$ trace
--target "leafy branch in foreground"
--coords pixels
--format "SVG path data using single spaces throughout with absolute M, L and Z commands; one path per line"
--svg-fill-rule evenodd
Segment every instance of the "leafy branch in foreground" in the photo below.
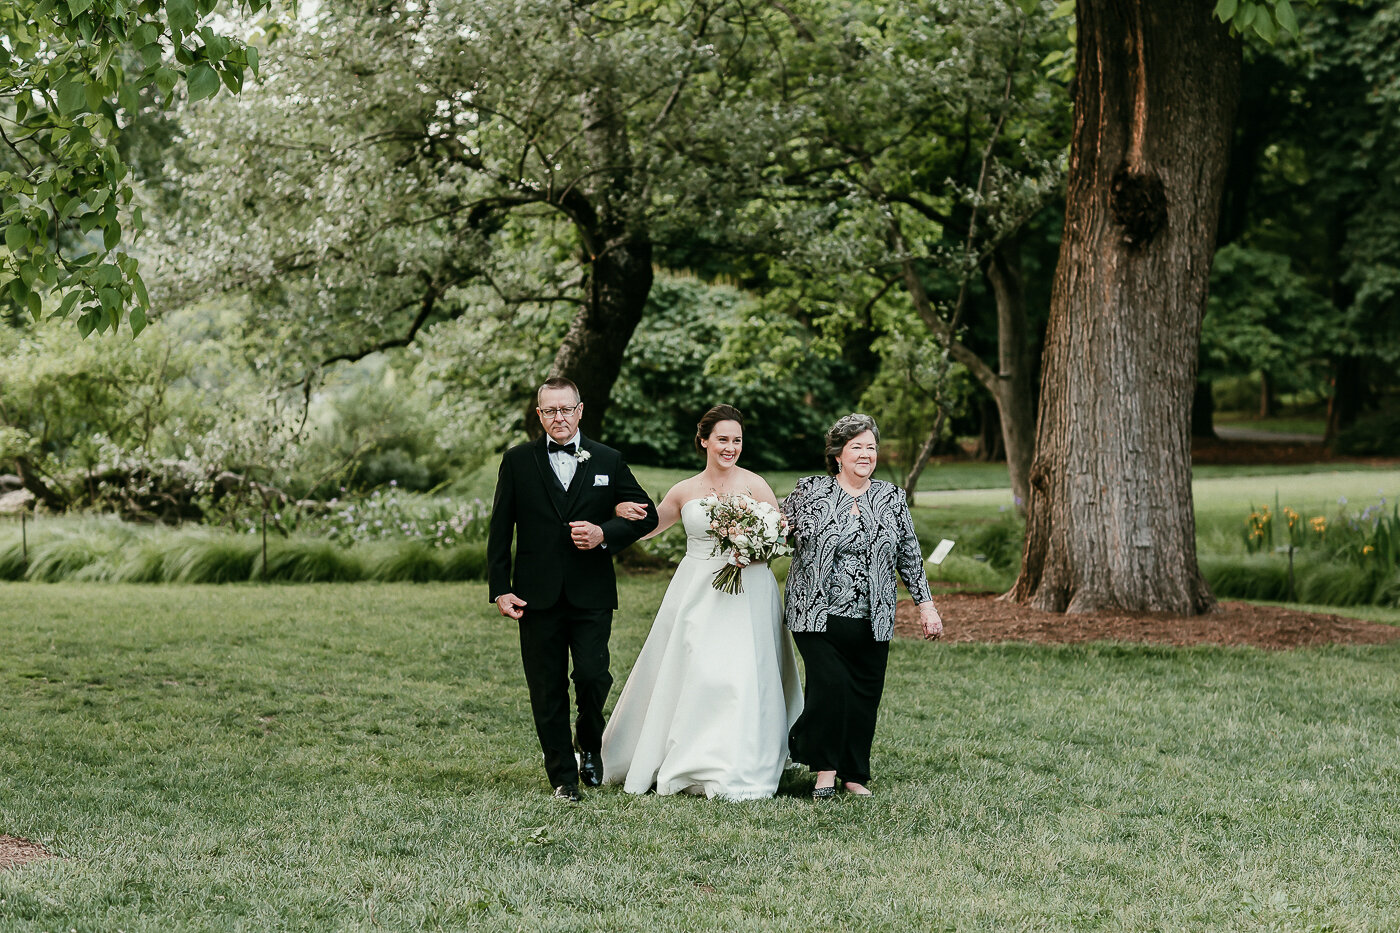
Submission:
M 181 84 L 192 102 L 213 96 L 222 85 L 237 94 L 248 72 L 258 73 L 257 49 L 199 24 L 216 8 L 216 0 L 145 0 L 134 5 L 120 0 L 22 0 L 0 6 L 0 225 L 5 243 L 0 253 L 0 305 L 38 320 L 47 294 L 60 295 L 56 316 L 75 315 L 80 333 L 115 331 L 125 315 L 134 335 L 145 327 L 149 302 L 136 259 L 119 247 L 142 228 L 141 208 L 134 206 L 129 165 L 117 146 L 117 139 L 144 105 L 146 92 L 156 92 L 167 105 Z M 254 13 L 266 7 L 269 0 L 241 0 L 241 7 Z

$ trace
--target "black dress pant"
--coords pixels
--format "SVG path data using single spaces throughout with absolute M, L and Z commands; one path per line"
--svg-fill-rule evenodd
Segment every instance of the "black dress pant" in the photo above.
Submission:
M 603 708 L 613 680 L 609 672 L 609 649 L 612 609 L 581 609 L 562 599 L 547 609 L 526 608 L 519 622 L 522 659 L 531 702 L 533 716 L 551 786 L 578 783 L 579 775 L 574 752 L 576 736 L 579 751 L 599 753 L 604 723 Z M 573 660 L 573 678 L 578 712 L 572 736 L 569 721 L 570 700 L 568 687 L 570 654 Z
M 870 778 L 870 754 L 887 665 L 889 642 L 875 641 L 869 620 L 828 615 L 826 632 L 793 632 L 795 642 L 806 666 L 805 708 L 790 732 L 790 748 L 793 759 L 808 766 L 813 771 L 836 771 L 840 780 L 864 784 Z

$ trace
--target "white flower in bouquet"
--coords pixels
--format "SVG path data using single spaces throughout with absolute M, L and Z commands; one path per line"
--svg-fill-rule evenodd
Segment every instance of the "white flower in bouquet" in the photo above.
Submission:
M 734 594 L 742 592 L 742 569 L 750 563 L 763 562 L 792 552 L 786 541 L 787 527 L 781 513 L 769 503 L 757 501 L 744 493 L 725 496 L 706 496 L 700 500 L 709 520 L 709 535 L 714 541 L 714 556 L 725 555 L 727 564 L 715 573 L 713 586 L 723 592 Z

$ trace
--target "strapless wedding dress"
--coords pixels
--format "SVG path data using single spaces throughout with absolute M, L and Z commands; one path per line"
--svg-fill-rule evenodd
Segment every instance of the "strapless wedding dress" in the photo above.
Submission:
M 743 592 L 731 596 L 712 588 L 713 574 L 724 565 L 723 557 L 712 557 L 707 518 L 697 499 L 683 505 L 680 516 L 687 536 L 687 552 L 668 587 L 647 640 L 627 680 L 602 738 L 604 782 L 622 784 L 628 793 L 643 794 L 654 787 L 659 794 L 689 793 L 731 799 L 773 797 L 787 759 L 789 729 L 802 710 L 802 694 L 791 637 L 784 628 L 777 584 L 768 565 L 749 566 L 742 571 Z

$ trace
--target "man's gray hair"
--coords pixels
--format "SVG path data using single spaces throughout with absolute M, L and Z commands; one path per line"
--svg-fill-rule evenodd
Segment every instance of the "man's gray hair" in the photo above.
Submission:
M 857 413 L 852 413 L 837 420 L 828 430 L 825 436 L 826 449 L 825 454 L 827 472 L 834 477 L 839 471 L 837 458 L 848 443 L 854 438 L 867 431 L 873 433 L 877 446 L 880 440 L 880 432 L 874 419 L 868 415 Z
M 572 390 L 575 398 L 575 404 L 581 403 L 581 396 L 578 388 L 576 384 L 567 378 L 555 376 L 546 379 L 544 383 L 537 388 L 536 397 L 536 403 L 538 408 L 540 397 L 543 391 L 551 389 L 567 389 Z

